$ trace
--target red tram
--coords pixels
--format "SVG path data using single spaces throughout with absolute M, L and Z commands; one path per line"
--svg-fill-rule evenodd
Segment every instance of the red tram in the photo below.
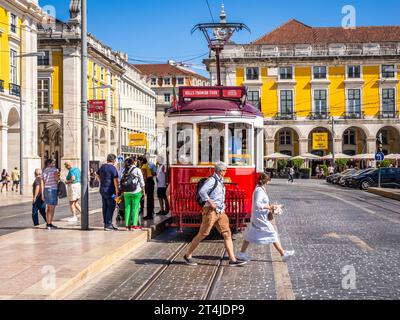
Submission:
M 179 98 L 177 106 L 169 110 L 166 119 L 167 142 L 171 206 L 171 211 L 173 218 L 173 226 L 177 226 L 181 232 L 183 227 L 199 227 L 201 223 L 201 207 L 195 202 L 195 195 L 198 181 L 202 178 L 212 176 L 215 162 L 222 161 L 228 164 L 228 171 L 225 177 L 227 193 L 226 197 L 227 213 L 230 218 L 232 227 L 238 229 L 245 227 L 245 220 L 251 216 L 252 196 L 258 174 L 263 172 L 263 116 L 259 110 L 246 102 L 246 89 L 242 87 L 219 87 L 181 87 L 179 91 Z

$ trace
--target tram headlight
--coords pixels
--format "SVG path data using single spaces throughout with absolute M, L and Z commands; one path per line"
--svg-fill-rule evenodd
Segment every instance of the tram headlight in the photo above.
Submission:
M 242 114 L 242 112 L 241 111 L 233 110 L 234 111 L 229 111 L 228 114 L 230 116 L 241 116 Z

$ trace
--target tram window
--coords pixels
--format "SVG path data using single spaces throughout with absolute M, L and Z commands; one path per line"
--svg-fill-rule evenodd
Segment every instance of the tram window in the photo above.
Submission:
M 251 156 L 250 146 L 251 132 L 251 126 L 246 124 L 229 124 L 229 165 L 236 166 L 247 166 L 252 165 Z
M 214 164 L 220 161 L 224 161 L 225 143 L 225 127 L 223 124 L 213 123 L 205 123 L 198 126 L 199 147 L 198 151 L 199 157 L 199 165 L 209 165 Z
M 176 147 L 176 151 L 175 155 L 176 155 L 175 163 L 181 165 L 186 165 L 193 164 L 192 153 L 193 124 L 178 124 L 176 134 L 177 132 L 176 140 L 177 142 Z

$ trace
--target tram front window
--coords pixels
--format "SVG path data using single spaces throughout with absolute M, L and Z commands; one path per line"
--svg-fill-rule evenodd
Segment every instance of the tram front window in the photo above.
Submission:
M 251 126 L 246 124 L 229 124 L 229 165 L 234 166 L 247 166 L 252 165 L 251 156 L 250 146 L 251 132 Z
M 224 124 L 212 123 L 207 123 L 198 125 L 199 141 L 199 165 L 210 165 L 216 163 L 220 161 L 224 161 L 225 139 L 225 128 Z
M 179 165 L 188 165 L 193 164 L 192 152 L 193 132 L 193 124 L 178 124 L 176 132 L 177 136 L 176 152 L 175 154 L 176 156 L 175 163 Z

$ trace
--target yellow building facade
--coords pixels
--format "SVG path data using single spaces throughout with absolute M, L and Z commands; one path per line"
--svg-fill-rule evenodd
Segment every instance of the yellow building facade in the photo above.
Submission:
M 261 109 L 265 119 L 265 151 L 266 155 L 278 152 L 293 156 L 309 153 L 322 156 L 332 153 L 344 153 L 352 156 L 358 154 L 375 153 L 377 149 L 377 139 L 382 137 L 384 154 L 400 153 L 400 121 L 399 117 L 400 95 L 400 26 L 382 27 L 368 27 L 346 30 L 339 28 L 314 28 L 292 20 L 250 44 L 245 45 L 227 44 L 221 54 L 222 78 L 225 85 L 246 86 L 248 91 L 248 101 Z M 329 140 L 328 149 L 320 150 L 313 149 L 313 133 L 328 132 Z M 214 80 L 216 71 L 215 60 L 213 56 L 205 62 Z
M 36 69 L 37 39 L 37 24 L 42 20 L 44 15 L 38 4 L 38 0 L 21 0 L 17 1 L 7 0 L 0 0 L 0 170 L 6 169 L 10 173 L 16 166 L 22 173 L 21 183 L 27 184 L 34 180 L 34 170 L 40 166 L 37 145 L 37 136 L 31 134 L 37 124 L 37 113 L 34 107 L 37 103 L 36 76 Z M 23 129 L 21 134 L 20 126 L 21 120 L 23 118 Z M 19 149 L 22 144 L 22 150 Z

